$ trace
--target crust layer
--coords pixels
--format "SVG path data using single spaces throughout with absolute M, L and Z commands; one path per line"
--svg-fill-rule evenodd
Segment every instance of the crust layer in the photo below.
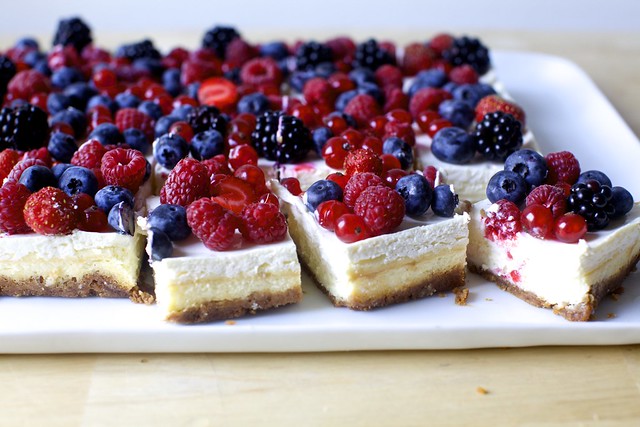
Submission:
M 47 285 L 44 277 L 40 276 L 32 276 L 25 280 L 17 280 L 4 276 L 0 276 L 0 296 L 24 297 L 29 296 L 62 297 L 76 298 L 77 297 L 101 297 L 116 298 L 129 297 L 132 293 L 137 292 L 137 286 L 133 287 L 120 283 L 112 277 L 107 275 L 97 273 L 86 275 L 80 278 L 72 277 L 65 279 L 61 279 L 52 285 Z

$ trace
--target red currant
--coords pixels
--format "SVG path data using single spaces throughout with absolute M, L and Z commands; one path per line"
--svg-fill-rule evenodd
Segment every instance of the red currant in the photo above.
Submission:
M 342 242 L 351 243 L 359 241 L 370 236 L 363 218 L 354 214 L 349 213 L 343 215 L 337 219 L 335 227 L 335 234 Z
M 382 178 L 389 187 L 394 189 L 399 179 L 409 174 L 408 172 L 400 168 L 393 168 L 383 172 Z
M 532 204 L 524 208 L 521 214 L 521 225 L 533 236 L 540 239 L 546 239 L 551 237 L 554 225 L 553 215 L 550 209 L 540 204 Z
M 288 177 L 281 180 L 280 184 L 286 188 L 291 194 L 295 196 L 299 196 L 302 192 L 299 180 L 296 178 L 292 177 Z
M 399 122 L 403 124 L 407 124 L 409 125 L 413 122 L 413 118 L 411 114 L 407 110 L 401 109 L 393 109 L 385 114 L 385 116 L 389 122 Z
M 587 224 L 585 219 L 580 215 L 573 213 L 567 213 L 560 217 L 556 220 L 553 229 L 554 234 L 557 240 L 566 243 L 576 243 L 584 236 L 587 231 Z
M 276 206 L 279 206 L 279 201 L 278 197 L 274 194 L 270 192 L 267 192 L 261 195 L 258 201 L 260 203 L 267 203 L 272 204 Z
M 349 180 L 349 177 L 340 172 L 335 172 L 330 174 L 325 178 L 328 180 L 332 181 L 336 183 L 344 190 Z
M 350 209 L 342 202 L 335 200 L 331 200 L 320 203 L 317 208 L 318 218 L 319 224 L 324 228 L 330 231 L 334 231 L 336 226 L 337 221 L 342 215 L 351 213 Z
M 103 68 L 93 74 L 92 80 L 95 85 L 99 90 L 107 88 L 113 86 L 117 83 L 117 77 L 115 72 L 109 68 Z
M 340 137 L 332 137 L 327 141 L 322 150 L 322 156 L 327 165 L 335 169 L 343 169 L 345 159 L 347 154 L 352 148 L 348 141 L 344 138 Z
M 431 110 L 424 110 L 417 115 L 416 121 L 422 132 L 427 133 L 430 125 L 434 120 L 442 118 L 438 112 Z
M 432 139 L 438 131 L 444 128 L 451 127 L 453 126 L 451 122 L 445 119 L 441 118 L 440 119 L 436 119 L 434 120 L 430 123 L 426 132 Z
M 194 135 L 192 127 L 186 122 L 182 121 L 177 121 L 170 126 L 169 131 L 171 133 L 176 134 L 183 138 L 186 142 L 190 142 Z
M 393 169 L 402 169 L 401 163 L 400 162 L 398 158 L 391 154 L 385 153 L 380 156 L 381 161 L 382 159 L 383 168 L 383 172 Z
M 366 136 L 363 140 L 361 144 L 361 148 L 370 150 L 371 151 L 378 155 L 382 155 L 383 144 L 382 140 L 375 136 Z
M 266 188 L 266 184 L 265 175 L 262 169 L 255 165 L 249 164 L 245 164 L 237 168 L 234 172 L 234 176 L 243 180 L 247 182 L 252 185 L 257 194 L 263 194 Z
M 323 119 L 325 126 L 329 128 L 334 135 L 338 135 L 345 131 L 348 127 L 346 120 L 340 116 L 336 115 L 334 116 L 328 116 Z
M 84 210 L 80 215 L 77 226 L 81 231 L 100 232 L 105 231 L 109 229 L 108 219 L 106 214 L 100 209 L 94 205 Z
M 255 149 L 251 146 L 247 144 L 243 144 L 232 148 L 229 153 L 229 163 L 231 167 L 235 170 L 242 166 L 246 164 L 257 165 L 258 161 L 258 155 Z

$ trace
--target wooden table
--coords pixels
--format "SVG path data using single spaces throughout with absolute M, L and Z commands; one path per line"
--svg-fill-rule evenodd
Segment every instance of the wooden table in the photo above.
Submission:
M 352 426 L 475 425 L 598 425 L 617 426 L 640 425 L 640 345 L 604 347 L 556 347 L 452 351 L 368 352 L 304 354 L 194 354 L 0 355 L 0 425 L 39 425 L 60 426 L 83 425 L 156 425 L 191 426 L 236 425 L 348 425 Z M 477 32 L 493 48 L 538 51 L 567 57 L 585 69 L 638 135 L 640 131 L 640 37 L 636 34 L 555 34 L 496 32 Z M 429 33 L 420 36 L 396 34 L 396 40 L 412 40 L 428 37 Z

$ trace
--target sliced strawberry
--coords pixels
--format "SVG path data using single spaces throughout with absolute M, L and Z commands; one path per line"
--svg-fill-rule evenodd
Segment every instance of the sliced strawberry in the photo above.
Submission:
M 198 100 L 204 105 L 215 106 L 222 110 L 224 110 L 232 106 L 236 103 L 238 97 L 237 88 L 233 82 L 221 77 L 212 77 L 203 81 L 198 91 Z
M 526 126 L 526 118 L 524 110 L 520 106 L 513 102 L 504 99 L 497 95 L 490 95 L 481 99 L 477 105 L 475 111 L 475 117 L 477 122 L 480 122 L 486 114 L 498 111 L 510 114 L 520 121 L 524 129 Z
M 256 196 L 254 191 L 250 184 L 237 177 L 229 176 L 225 176 L 225 177 L 214 182 L 211 189 L 213 195 L 212 200 L 231 210 L 236 213 L 241 213 L 245 206 L 256 201 Z

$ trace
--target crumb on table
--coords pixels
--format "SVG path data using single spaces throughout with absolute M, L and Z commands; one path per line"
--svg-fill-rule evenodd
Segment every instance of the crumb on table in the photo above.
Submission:
M 486 395 L 489 394 L 489 391 L 483 387 L 479 386 L 478 386 L 476 390 L 477 393 L 482 395 Z
M 453 291 L 455 295 L 455 304 L 462 306 L 466 306 L 467 305 L 467 301 L 469 294 L 469 289 L 465 287 L 458 287 L 453 290 Z

